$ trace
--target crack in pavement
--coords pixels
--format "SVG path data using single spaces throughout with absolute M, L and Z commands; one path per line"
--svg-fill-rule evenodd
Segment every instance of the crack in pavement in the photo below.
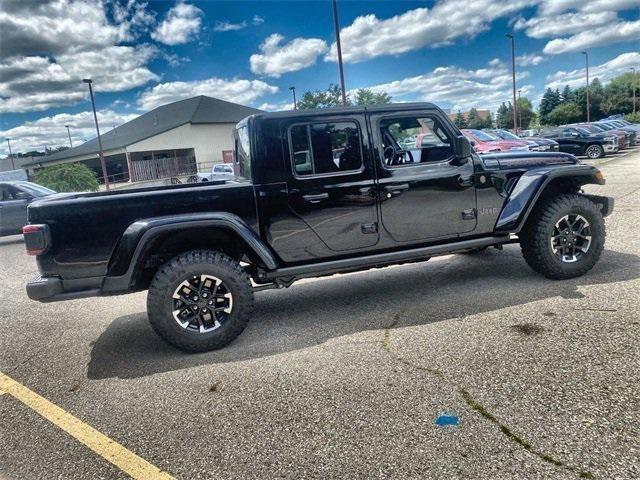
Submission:
M 483 418 L 491 422 L 497 426 L 502 434 L 510 440 L 542 460 L 576 474 L 580 478 L 591 479 L 595 478 L 592 473 L 570 465 L 548 454 L 537 449 L 503 423 L 472 396 L 470 392 L 463 387 L 447 380 L 443 372 L 437 369 L 432 368 L 416 364 L 394 353 L 391 347 L 391 330 L 396 327 L 400 320 L 397 314 L 392 322 L 389 326 L 385 327 L 383 337 L 380 342 L 381 348 L 391 356 L 395 360 L 413 369 L 425 372 L 434 376 L 440 380 L 447 382 L 453 385 L 455 390 L 462 398 L 469 408 L 481 415 Z

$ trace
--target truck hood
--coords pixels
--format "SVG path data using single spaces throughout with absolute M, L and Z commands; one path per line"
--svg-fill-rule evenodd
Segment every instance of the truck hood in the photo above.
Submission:
M 526 169 L 543 166 L 558 165 L 568 165 L 580 163 L 574 155 L 558 152 L 533 152 L 519 151 L 517 152 L 487 154 L 480 157 L 487 168 L 496 168 L 500 170 L 522 169 Z

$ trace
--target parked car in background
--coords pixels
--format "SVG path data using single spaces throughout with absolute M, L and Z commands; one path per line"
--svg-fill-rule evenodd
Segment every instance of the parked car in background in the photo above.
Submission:
M 27 207 L 33 200 L 57 193 L 57 192 L 34 183 L 23 181 L 4 181 L 0 183 L 0 236 L 14 235 L 22 233 L 22 227 L 27 224 Z
M 549 149 L 548 145 L 543 145 L 532 139 L 527 139 L 519 137 L 507 130 L 503 129 L 483 129 L 483 131 L 487 132 L 499 138 L 499 139 L 508 141 L 510 140 L 514 141 L 523 142 L 527 144 L 529 151 L 548 151 Z
M 602 134 L 592 134 L 588 131 L 579 127 L 565 126 L 545 129 L 541 132 L 541 136 L 552 139 L 559 143 L 559 150 L 562 152 L 585 156 L 591 159 L 595 159 L 604 157 L 606 153 L 613 153 L 618 151 L 618 137 L 614 135 Z
M 461 132 L 470 142 L 475 152 L 479 154 L 496 153 L 502 151 L 498 142 L 495 137 L 479 130 L 462 129 Z
M 198 173 L 198 182 L 216 181 L 225 180 L 230 180 L 234 178 L 233 165 L 224 163 L 220 163 L 218 164 L 214 164 L 212 168 L 211 173 Z
M 638 144 L 639 137 L 640 133 L 640 125 L 633 126 L 632 124 L 628 125 L 625 124 L 621 121 L 616 120 L 612 121 L 601 121 L 594 123 L 603 127 L 606 129 L 622 131 L 630 135 L 630 145 Z
M 613 129 L 607 130 L 603 125 L 595 123 L 584 124 L 571 124 L 571 126 L 576 126 L 588 130 L 592 134 L 599 134 L 614 135 L 618 137 L 619 148 L 622 149 L 628 148 L 635 140 L 635 132 L 627 132 L 617 129 Z
M 548 151 L 555 152 L 559 151 L 559 143 L 551 139 L 538 136 L 534 136 L 532 137 L 520 137 L 526 140 L 533 141 L 539 145 L 538 151 Z
M 538 136 L 540 131 L 539 129 L 528 129 L 524 130 L 520 130 L 519 132 L 519 136 L 523 138 Z
M 501 152 L 510 151 L 529 151 L 529 145 L 520 139 L 515 140 L 509 139 L 503 139 L 489 132 L 475 129 L 463 129 L 462 132 L 469 139 L 476 142 L 476 145 L 480 145 L 487 142 L 494 142 L 490 144 L 492 148 L 497 147 Z

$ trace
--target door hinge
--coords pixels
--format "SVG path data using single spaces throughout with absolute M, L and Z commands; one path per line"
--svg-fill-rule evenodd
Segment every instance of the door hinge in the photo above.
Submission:
M 461 212 L 462 218 L 464 220 L 472 220 L 476 218 L 476 210 L 477 209 L 473 208 L 472 209 L 468 209 L 464 210 Z
M 372 223 L 361 224 L 361 230 L 363 234 L 370 234 L 377 233 L 378 231 L 378 225 L 377 221 Z

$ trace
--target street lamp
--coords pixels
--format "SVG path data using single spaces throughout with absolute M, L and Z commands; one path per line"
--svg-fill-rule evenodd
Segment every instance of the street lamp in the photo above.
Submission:
M 589 79 L 589 68 L 588 53 L 589 52 L 585 51 L 580 52 L 584 55 L 585 55 L 586 69 L 586 107 L 587 109 L 586 120 L 588 124 L 590 121 L 590 102 Z
M 632 95 L 633 113 L 635 116 L 636 112 L 636 71 L 635 67 L 631 67 L 630 69 L 632 72 Z
M 513 34 L 506 34 L 506 37 L 511 40 L 511 46 L 512 68 L 512 73 L 513 105 L 513 123 L 514 133 L 517 132 L 517 117 L 516 94 L 516 83 L 515 60 L 515 40 Z
M 337 0 L 333 0 L 333 11 L 334 25 L 336 37 L 336 42 L 337 56 L 339 68 L 340 81 L 342 96 L 342 101 L 344 106 L 348 105 L 347 104 L 346 95 L 343 66 L 341 45 L 340 36 L 340 32 L 337 5 Z
M 518 107 L 518 111 L 519 119 L 518 125 L 519 123 L 519 130 L 522 130 L 522 110 L 519 105 Z M 521 97 L 521 89 L 518 89 L 517 94 L 518 92 L 518 101 L 520 101 Z
M 293 96 L 293 100 L 294 110 L 297 110 L 297 103 L 296 99 L 295 86 L 292 86 L 288 88 L 292 91 Z
M 70 146 L 70 148 L 73 148 L 72 141 L 71 139 L 69 125 L 65 125 L 65 127 L 67 130 Z
M 92 86 L 92 79 L 83 79 L 82 81 L 88 84 L 90 96 L 91 98 L 94 118 L 96 129 L 99 148 L 99 156 L 106 190 L 109 191 L 110 189 L 108 177 L 103 151 L 101 139 L 98 122 L 97 116 L 94 96 Z
M 8 136 L 6 139 L 8 145 L 9 151 L 9 157 L 11 161 L 12 166 L 12 170 L 15 170 L 15 164 L 11 148 L 10 142 L 10 138 Z

